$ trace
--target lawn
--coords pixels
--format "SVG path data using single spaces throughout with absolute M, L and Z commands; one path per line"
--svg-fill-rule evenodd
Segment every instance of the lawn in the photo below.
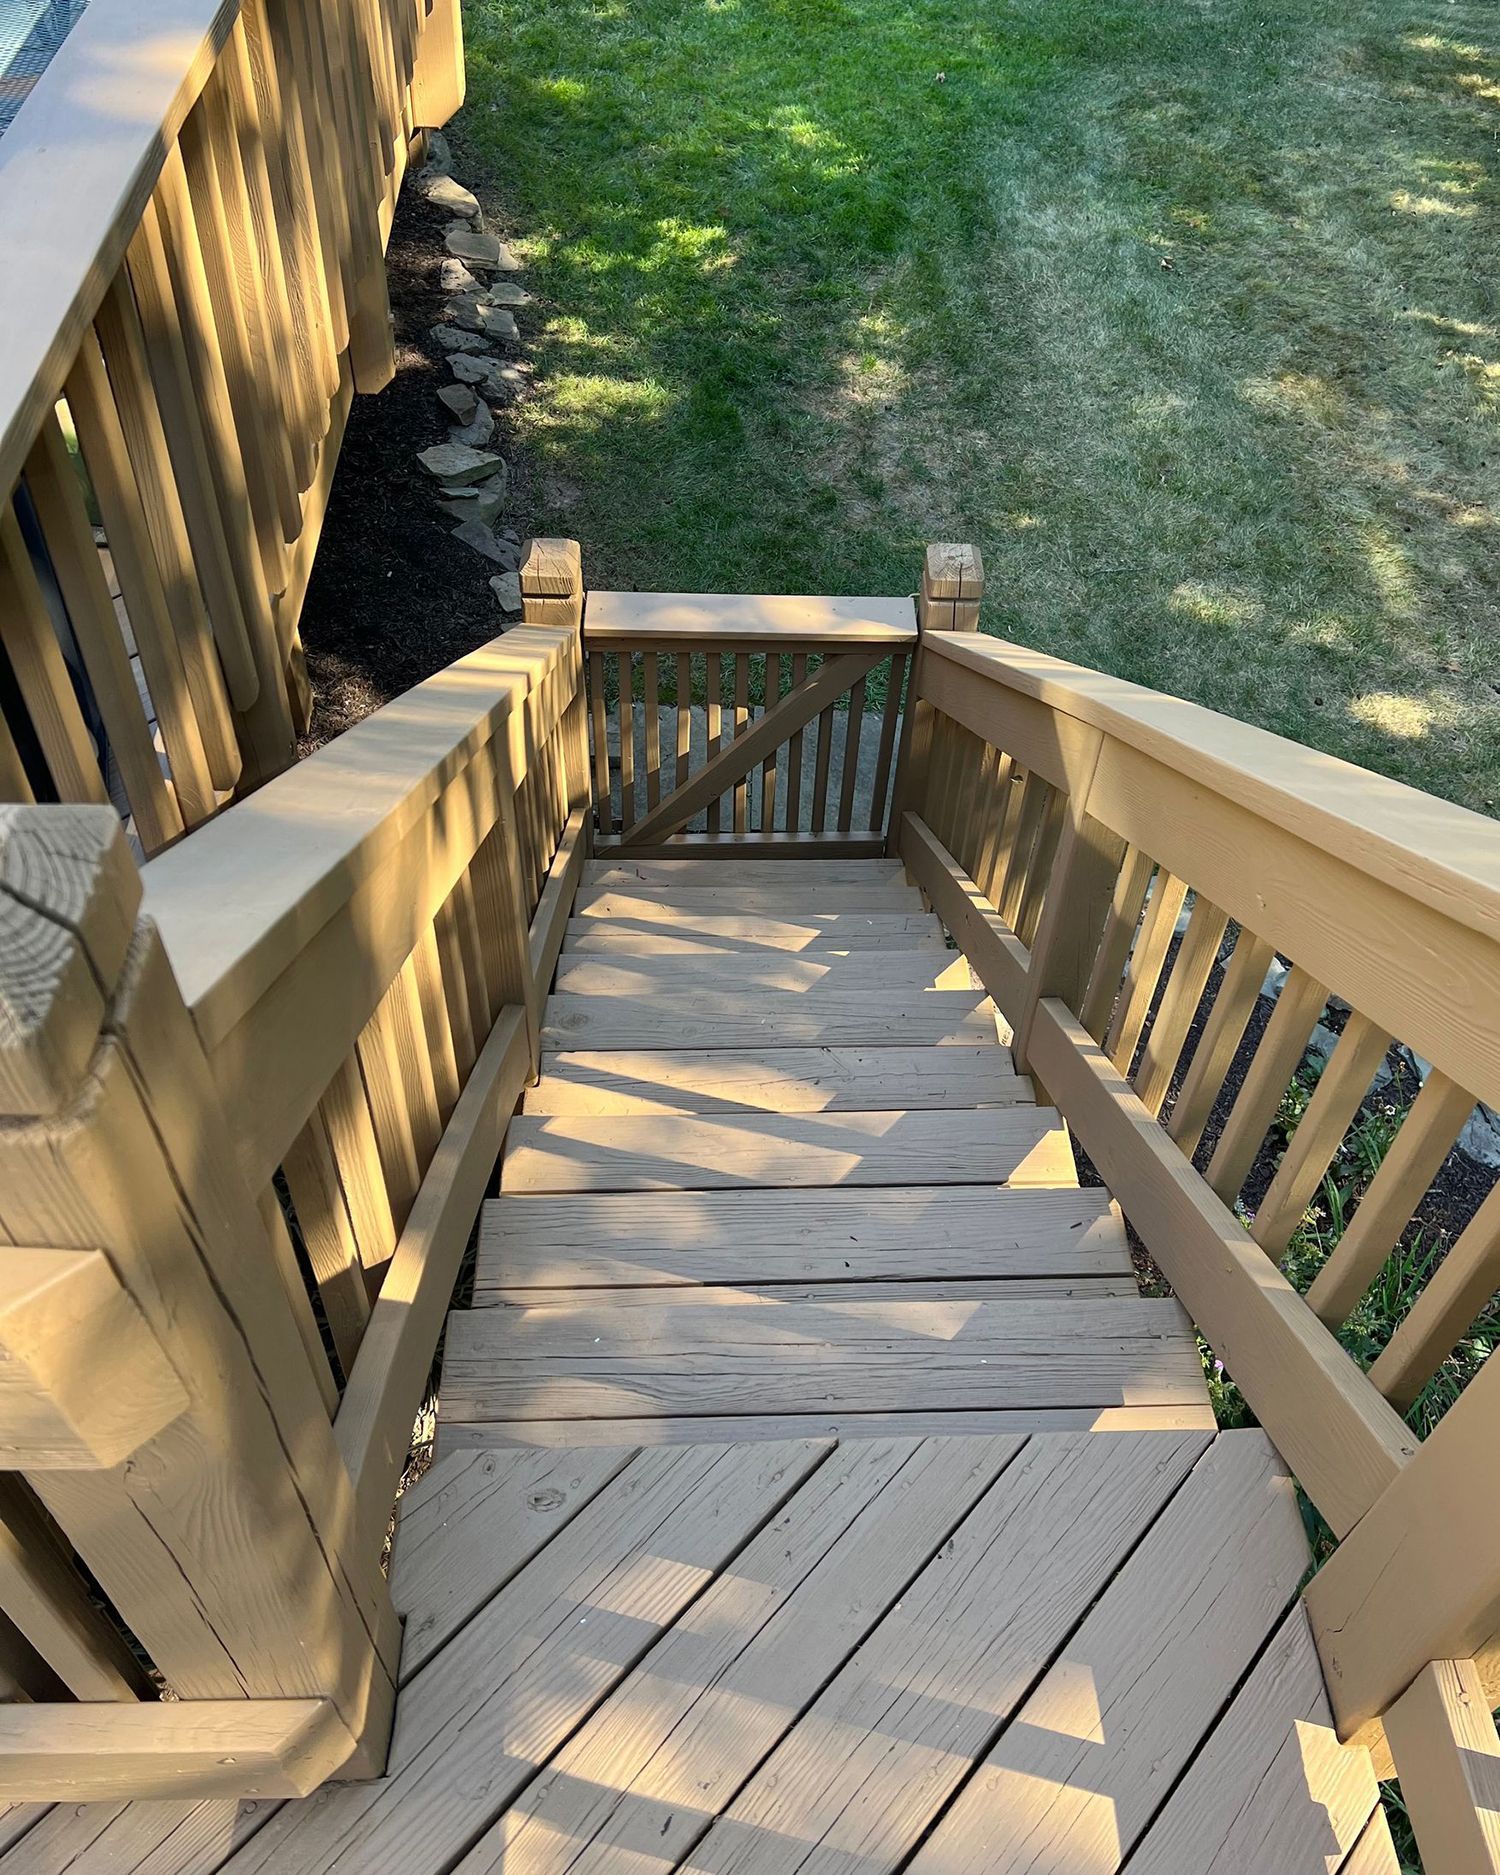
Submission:
M 540 393 L 518 412 L 518 444 L 540 471 L 530 527 L 579 536 L 592 584 L 711 590 L 908 591 L 926 538 L 975 539 L 988 560 L 985 628 L 1189 696 L 1490 812 L 1500 797 L 1500 16 L 1467 0 L 1281 0 L 970 0 L 466 0 L 471 102 L 457 128 L 468 171 L 525 257 L 542 316 L 533 353 Z

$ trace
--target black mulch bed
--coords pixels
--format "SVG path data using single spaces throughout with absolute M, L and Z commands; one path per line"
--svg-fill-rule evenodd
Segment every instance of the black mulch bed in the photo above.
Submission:
M 409 186 L 399 200 L 386 259 L 396 338 L 396 376 L 380 394 L 354 398 L 300 627 L 315 697 L 312 723 L 299 751 L 305 755 L 400 693 L 499 633 L 504 621 L 487 579 L 501 569 L 457 540 L 415 455 L 448 439 L 448 419 L 435 393 L 452 380 L 443 351 L 429 335 L 447 299 L 438 281 L 448 215 L 432 208 Z M 506 409 L 497 407 L 495 448 L 512 468 L 509 506 L 496 525 L 526 534 L 531 478 L 509 442 Z

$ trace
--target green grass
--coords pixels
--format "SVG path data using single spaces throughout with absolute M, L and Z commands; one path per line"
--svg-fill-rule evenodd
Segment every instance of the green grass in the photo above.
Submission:
M 519 441 L 542 472 L 529 527 L 578 535 L 593 583 L 707 590 L 909 591 L 926 538 L 977 539 L 990 568 L 985 627 L 1198 699 L 1484 809 L 1500 798 L 1500 698 L 1496 685 L 1500 494 L 1500 18 L 1471 0 L 1370 0 L 1332 9 L 1306 0 L 969 0 L 468 0 L 470 102 L 458 126 L 467 167 L 525 257 L 542 316 L 533 354 L 541 393 L 521 411 Z

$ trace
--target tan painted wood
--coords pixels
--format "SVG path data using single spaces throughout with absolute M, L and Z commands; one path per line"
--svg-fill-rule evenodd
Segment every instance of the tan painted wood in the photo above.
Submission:
M 1390 1038 L 1353 1011 L 1279 1163 L 1275 1177 L 1256 1211 L 1251 1230 L 1255 1240 L 1275 1258 L 1284 1251 L 1322 1179 L 1327 1166 L 1355 1116 L 1386 1053 Z
M 622 835 L 628 835 L 638 818 L 636 793 L 633 679 L 634 651 L 623 645 L 616 656 L 617 683 L 616 716 Z
M 1168 1134 L 1189 1158 L 1194 1154 L 1242 1040 L 1274 952 L 1251 932 L 1240 930 L 1166 1126 Z
M 546 1004 L 542 1034 L 543 1049 L 650 1048 L 665 1045 L 733 1049 L 755 1044 L 771 1036 L 784 1046 L 976 1046 L 996 1037 L 993 1007 L 979 991 L 893 991 L 877 999 L 852 989 L 766 990 L 660 989 L 650 1001 L 555 995 Z
M 570 1307 L 482 1309 L 451 1315 L 445 1356 L 444 1409 L 456 1419 L 497 1419 L 765 1413 L 806 1414 L 931 1408 L 937 1401 L 950 1410 L 1059 1405 L 1187 1404 L 1202 1395 L 1201 1369 L 1186 1321 L 1175 1304 L 1133 1299 L 1047 1300 L 1014 1303 L 883 1301 L 727 1309 L 683 1303 L 613 1309 L 605 1293 Z
M 1495 1187 L 1450 1249 L 1370 1370 L 1371 1381 L 1400 1411 L 1411 1407 L 1427 1380 L 1434 1374 L 1500 1286 L 1500 1187 Z
M 1046 995 L 1056 995 L 1075 1011 L 1084 1008 L 1091 973 L 1111 909 L 1124 846 L 1107 828 L 1080 811 L 1076 799 L 1059 797 L 1062 826 L 1034 939 L 1030 942 L 1031 958 L 1022 1004 L 1015 1018 L 1017 1046 L 1023 1059 L 1038 1002 Z M 976 873 L 986 870 L 982 849 L 975 857 Z
M 734 831 L 747 832 L 745 777 L 760 760 L 846 691 L 878 661 L 875 652 L 850 652 L 826 658 L 815 675 L 765 711 L 752 727 L 748 721 L 748 703 L 738 694 L 748 683 L 747 659 L 739 657 L 734 722 L 735 732 L 682 787 L 657 804 L 648 801 L 648 812 L 632 826 L 630 844 L 647 844 L 675 833 L 712 801 L 717 800 L 734 784 Z M 826 791 L 826 771 L 821 790 L 815 786 L 813 832 L 822 831 L 817 807 Z M 659 725 L 659 712 L 648 697 L 647 718 L 648 744 L 651 725 Z M 624 784 L 627 739 L 622 734 L 622 788 Z M 629 660 L 621 653 L 622 673 Z M 647 651 L 642 656 L 654 660 L 654 653 Z M 820 728 L 820 765 L 823 742 Z
M 801 859 L 738 861 L 727 859 L 668 858 L 642 859 L 623 857 L 589 861 L 581 883 L 588 889 L 634 892 L 641 887 L 738 889 L 784 886 L 815 894 L 830 885 L 851 886 L 881 881 L 904 885 L 900 860 L 821 860 L 812 865 Z M 810 913 L 818 910 L 815 902 L 808 905 Z
M 1432 1660 L 1476 1659 L 1491 1706 L 1500 1705 L 1500 1650 L 1496 1650 L 1497 1596 L 1494 1567 L 1500 1512 L 1494 1493 L 1474 1487 L 1493 1449 L 1493 1417 L 1500 1392 L 1500 1367 L 1486 1363 L 1357 1527 L 1309 1584 L 1305 1596 L 1341 1734 L 1347 1734 L 1383 1714 Z
M 82 718 L 47 608 L 11 505 L 0 507 L 0 619 L 6 656 L 60 799 L 80 803 L 103 803 L 107 798 L 95 751 Z
M 170 763 L 174 793 L 185 822 L 193 826 L 213 813 L 217 804 L 213 778 L 163 587 L 147 518 L 128 451 L 127 440 L 97 341 L 90 333 L 82 343 L 67 383 L 67 400 L 104 523 L 125 602 Z
M 1084 1867 L 1105 1875 L 1122 1864 L 1285 1609 L 1307 1564 L 1307 1549 L 1292 1485 L 1267 1441 L 1259 1433 L 1227 1433 L 1217 1439 L 1065 1647 L 911 1864 L 914 1875 L 973 1869 L 1059 1871 Z
M 419 1002 L 423 1035 L 430 1065 L 438 1119 L 445 1124 L 458 1097 L 461 1084 L 452 1028 L 449 1019 L 441 959 L 435 927 L 431 925 L 418 940 L 411 957 L 411 967 Z
M 1103 1191 L 972 1186 L 810 1190 L 747 1189 L 685 1194 L 514 1196 L 486 1205 L 481 1225 L 476 1297 L 499 1287 L 542 1285 L 619 1288 L 638 1285 L 869 1280 L 905 1281 L 1040 1276 L 1083 1278 L 1127 1273 L 1130 1265 L 1120 1220 Z
M 799 1869 L 810 1875 L 854 1868 L 882 1875 L 901 1866 L 1043 1666 L 1177 1487 L 1204 1446 L 1203 1435 L 1152 1434 L 1103 1438 L 1054 1434 L 1034 1438 L 888 1611 L 873 1635 L 839 1670 L 693 1852 L 689 1865 L 704 1875 L 782 1875 L 793 1843 Z
M 704 988 L 732 983 L 737 994 L 761 991 L 808 993 L 860 988 L 874 1001 L 887 994 L 972 988 L 970 969 L 962 956 L 946 950 L 908 953 L 886 949 L 840 957 L 829 955 L 817 959 L 779 955 L 739 958 L 727 970 L 723 957 L 569 956 L 562 959 L 556 974 L 555 992 L 570 995 L 652 999 L 664 988 Z
M 243 768 L 228 693 L 197 570 L 156 391 L 150 377 L 143 330 L 129 278 L 122 269 L 106 294 L 94 324 L 160 575 L 162 596 L 214 788 L 226 791 L 235 788 Z M 125 590 L 127 610 L 134 596 Z
M 1368 1752 L 1338 1743 L 1304 1611 L 1294 1604 L 1134 1855 L 1131 1866 L 1151 1875 L 1277 1875 L 1283 1870 L 1334 1867 L 1351 1851 L 1378 1807 L 1379 1794 Z
M 348 1375 L 370 1316 L 370 1303 L 356 1230 L 339 1172 L 326 1121 L 316 1112 L 285 1155 L 283 1170 L 341 1368 Z
M 887 826 L 887 804 L 889 798 L 893 764 L 902 716 L 902 704 L 908 659 L 904 654 L 895 654 L 888 665 L 886 702 L 883 708 L 872 787 L 868 825 L 872 833 L 881 833 Z
M 1143 1104 L 1154 1114 L 1159 1114 L 1220 948 L 1227 923 L 1224 913 L 1201 897 L 1195 903 L 1144 1046 L 1135 1085 Z
M 576 1051 L 548 1054 L 541 1083 L 527 1093 L 523 1110 L 528 1114 L 691 1113 L 748 1109 L 772 1112 L 952 1108 L 1032 1104 L 1031 1083 L 1011 1071 L 1007 1052 L 992 1044 L 969 1049 L 859 1048 L 724 1050 Z
M 664 1116 L 518 1117 L 511 1131 L 501 1177 L 501 1192 L 603 1190 L 692 1190 L 755 1185 L 783 1187 L 806 1186 L 1004 1183 L 1057 1186 L 1077 1183 L 1067 1137 L 1052 1109 L 1000 1108 L 969 1113 L 912 1111 Z
M 1002 1012 L 1019 1012 L 1024 1002 L 1031 956 L 979 887 L 926 824 L 912 813 L 903 816 L 898 847 L 905 863 L 931 899 L 934 908 Z
M 1401 1867 L 1396 1854 L 1389 1827 L 1383 1812 L 1376 1812 L 1342 1866 L 1341 1875 L 1401 1875 Z
M 1051 1000 L 1040 1006 L 1031 1055 L 1038 1074 L 1066 1112 L 1080 1143 L 1320 1510 L 1338 1535 L 1350 1531 L 1398 1476 L 1415 1448 L 1415 1439 L 1162 1131 L 1109 1061 L 1061 1004 Z
M 1472 1661 L 1440 1661 L 1426 1667 L 1385 1716 L 1386 1736 L 1396 1760 L 1402 1798 L 1409 1812 L 1425 1867 L 1446 1875 L 1493 1875 L 1500 1865 L 1500 1745 L 1484 1684 Z
M 916 625 L 910 600 L 901 599 L 612 592 L 594 590 L 587 596 L 586 641 L 595 648 L 641 644 L 709 646 L 739 652 L 752 649 L 825 649 L 837 651 L 910 646 L 915 640 Z
M 1178 915 L 1186 899 L 1187 883 L 1159 869 L 1152 887 L 1141 926 L 1127 964 L 1122 988 L 1104 1041 L 1105 1050 L 1118 1069 L 1129 1076 L 1142 1030 L 1158 987 Z
M 120 1797 L 167 1800 L 219 1794 L 273 1798 L 307 1796 L 347 1761 L 356 1744 L 331 1701 L 316 1699 L 229 1699 L 130 1704 L 0 1705 L 0 1796 L 72 1802 Z
M 539 1023 L 540 1007 L 558 965 L 570 920 L 569 916 L 588 849 L 587 810 L 578 807 L 569 815 L 530 926 L 528 948 L 530 978 L 535 993 L 532 1020 Z
M 689 913 L 674 921 L 623 917 L 618 920 L 569 917 L 564 947 L 568 954 L 624 953 L 665 956 L 764 952 L 867 951 L 888 948 L 899 950 L 943 948 L 940 930 L 927 914 L 832 912 L 811 909 L 779 916 Z
M 419 1150 L 403 1065 L 409 1064 L 414 1078 L 418 1071 L 414 1052 L 417 1037 L 404 1020 L 404 988 L 399 977 L 390 985 L 358 1037 L 356 1052 L 379 1153 L 383 1180 L 396 1226 L 403 1226 L 421 1181 L 425 1163 Z
M 930 1441 L 874 1440 L 843 1446 L 802 1486 L 782 1513 L 678 1621 L 642 1670 L 625 1682 L 464 1860 L 465 1875 L 487 1875 L 522 1864 L 540 1875 L 616 1869 L 650 1827 L 653 1853 L 667 1866 L 684 1854 L 810 1699 L 901 1596 L 903 1585 L 932 1555 L 1021 1447 L 1018 1439 Z
M 917 916 L 922 910 L 919 895 L 901 880 L 880 881 L 865 885 L 819 885 L 810 862 L 808 876 L 800 885 L 641 888 L 630 892 L 582 887 L 574 912 L 575 918 L 660 924 L 707 915 L 793 919 L 804 913 L 821 916 L 844 913 Z
M 1316 1276 L 1308 1293 L 1308 1305 L 1330 1327 L 1341 1325 L 1374 1279 L 1442 1165 L 1472 1110 L 1472 1097 L 1434 1069 L 1408 1111 L 1387 1154 L 1356 1209 L 1354 1217 Z
M 81 1701 L 133 1701 L 151 1696 L 147 1676 L 115 1627 L 97 1607 L 68 1544 L 20 1476 L 0 1476 L 0 1609 L 56 1676 L 59 1685 Z
M 626 1417 L 615 1419 L 546 1419 L 462 1422 L 450 1419 L 439 1422 L 435 1451 L 439 1458 L 467 1450 L 618 1447 L 623 1440 L 633 1446 L 696 1445 L 709 1441 L 758 1442 L 796 1436 L 823 1436 L 840 1439 L 887 1435 L 904 1436 L 1010 1435 L 1080 1431 L 1089 1433 L 1216 1431 L 1214 1415 L 1206 1397 L 1193 1404 L 1066 1408 L 1041 1406 L 1009 1409 L 851 1413 L 763 1414 Z
M 0 1262 L 0 1456 L 9 1470 L 104 1469 L 124 1460 L 178 1416 L 188 1405 L 188 1396 L 156 1338 L 102 1252 L 10 1246 Z
M 1153 875 L 1153 862 L 1149 854 L 1137 848 L 1127 847 L 1113 888 L 1110 907 L 1092 968 L 1086 996 L 1078 1011 L 1083 1026 L 1090 1035 L 1102 1042 L 1112 1020 L 1112 1013 Z
M 661 753 L 658 654 L 648 649 L 642 653 L 643 703 L 644 710 L 646 803 L 648 810 L 655 810 L 661 803 Z
M 1209 1187 L 1227 1204 L 1232 1203 L 1249 1172 L 1292 1077 L 1303 1058 L 1312 1028 L 1327 1001 L 1327 987 L 1294 965 L 1284 983 L 1262 1037 L 1249 1064 L 1204 1176 Z
M 830 1448 L 809 1442 L 642 1452 L 465 1626 L 462 1646 L 445 1648 L 408 1684 L 387 1775 L 381 1781 L 329 1791 L 315 1804 L 283 1809 L 240 1854 L 233 1875 L 297 1875 L 331 1866 L 355 1849 L 366 1867 L 446 1867 L 493 1821 L 593 1707 L 624 1677 L 702 1588 L 822 1461 Z
M 512 1111 L 530 1066 L 523 1012 L 512 1010 L 503 1015 L 487 1039 L 410 1208 L 359 1349 L 333 1426 L 339 1450 L 355 1486 L 361 1547 L 368 1553 L 378 1553 L 438 1336 L 472 1223 Z
M 26 479 L 96 702 L 118 765 L 138 832 L 148 853 L 182 832 L 183 820 L 155 749 L 114 610 L 80 486 L 54 413 L 48 417 L 26 461 Z
M 7 185 L 0 213 L 0 250 L 27 291 L 10 297 L 0 319 L 0 484 L 11 488 L 55 398 L 102 289 L 118 267 L 161 163 L 212 67 L 231 21 L 219 0 L 143 0 L 142 6 L 98 12 L 85 33 L 69 35 L 51 65 L 48 86 L 29 97 L 26 121 L 7 133 Z M 68 241 L 57 241 L 58 202 L 67 202 L 72 219 Z M 173 48 L 170 57 L 141 61 L 137 55 L 142 42 Z M 94 89 L 88 79 L 100 70 L 113 73 L 111 86 Z
M 394 1250 L 397 1234 L 368 1099 L 356 1054 L 352 1050 L 332 1076 L 310 1124 L 324 1125 L 366 1276 L 382 1271 Z
M 591 1453 L 462 1452 L 440 1459 L 400 1499 L 391 1574 L 393 1602 L 405 1621 L 401 1673 L 407 1681 L 570 1522 L 636 1455 L 632 1446 Z

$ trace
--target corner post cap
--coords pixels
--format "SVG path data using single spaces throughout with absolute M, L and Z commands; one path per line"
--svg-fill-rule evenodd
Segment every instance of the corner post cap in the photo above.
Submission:
M 918 617 L 923 630 L 976 631 L 979 626 L 979 604 L 984 592 L 984 568 L 979 548 L 969 543 L 931 543 L 926 547 Z

